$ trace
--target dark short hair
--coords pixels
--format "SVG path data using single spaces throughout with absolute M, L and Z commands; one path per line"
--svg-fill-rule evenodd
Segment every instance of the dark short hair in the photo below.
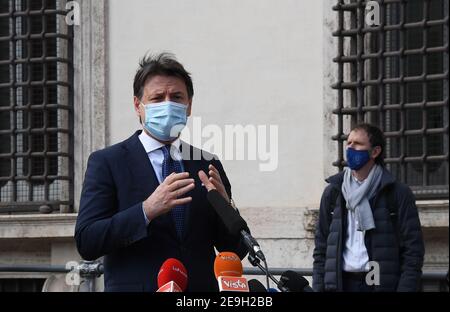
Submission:
M 178 62 L 173 54 L 165 52 L 156 55 L 148 54 L 141 59 L 133 83 L 134 95 L 140 99 L 143 95 L 144 86 L 148 79 L 158 75 L 177 77 L 183 80 L 186 86 L 189 99 L 192 99 L 194 93 L 192 80 L 189 72 L 185 70 L 182 64 Z
M 384 160 L 384 156 L 386 143 L 386 139 L 384 134 L 379 127 L 366 123 L 360 123 L 353 128 L 352 131 L 359 130 L 364 130 L 367 134 L 370 143 L 372 148 L 376 147 L 377 146 L 381 147 L 381 152 L 379 156 L 378 155 L 374 162 L 380 165 L 383 166 L 385 165 Z

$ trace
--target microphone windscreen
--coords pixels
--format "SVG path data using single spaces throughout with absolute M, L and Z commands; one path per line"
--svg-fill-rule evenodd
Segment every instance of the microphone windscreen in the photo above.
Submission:
M 217 190 L 212 190 L 207 193 L 207 198 L 209 202 L 219 216 L 223 223 L 230 233 L 235 236 L 239 236 L 241 230 L 248 230 L 247 224 L 243 218 L 239 214 L 223 197 Z
M 183 292 L 186 290 L 187 286 L 188 278 L 187 271 L 184 265 L 178 260 L 173 258 L 168 258 L 162 265 L 158 274 L 157 280 L 158 282 L 158 288 L 160 288 L 164 285 L 172 281 L 176 283 L 180 287 Z
M 266 288 L 264 286 L 260 281 L 255 279 L 252 279 L 248 281 L 249 291 L 252 292 L 268 292 Z
M 214 272 L 217 279 L 220 276 L 241 277 L 243 272 L 243 268 L 242 263 L 238 255 L 232 252 L 220 252 L 216 257 L 214 263 Z
M 284 287 L 288 288 L 291 292 L 304 292 L 306 287 L 310 284 L 309 283 L 304 277 L 297 273 L 293 271 L 287 271 L 283 273 L 282 274 L 280 280 L 280 281 Z

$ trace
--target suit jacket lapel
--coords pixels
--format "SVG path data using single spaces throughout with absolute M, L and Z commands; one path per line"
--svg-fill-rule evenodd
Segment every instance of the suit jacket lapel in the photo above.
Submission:
M 153 168 L 146 152 L 143 146 L 138 137 L 141 131 L 137 131 L 127 142 L 126 147 L 127 151 L 126 155 L 128 167 L 131 173 L 133 178 L 132 183 L 136 183 L 144 194 L 149 195 L 158 187 L 159 183 Z

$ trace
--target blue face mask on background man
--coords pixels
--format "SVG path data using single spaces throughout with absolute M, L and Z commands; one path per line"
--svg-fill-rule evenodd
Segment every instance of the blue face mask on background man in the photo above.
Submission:
M 350 169 L 354 170 L 358 170 L 365 166 L 366 165 L 370 159 L 370 151 L 368 150 L 355 150 L 354 148 L 348 147 L 346 151 L 347 160 L 347 164 Z
M 177 138 L 185 126 L 187 121 L 187 105 L 169 101 L 165 101 L 160 103 L 152 103 L 145 105 L 141 102 L 145 109 L 145 120 L 143 123 L 144 128 L 153 136 L 160 141 L 170 141 Z

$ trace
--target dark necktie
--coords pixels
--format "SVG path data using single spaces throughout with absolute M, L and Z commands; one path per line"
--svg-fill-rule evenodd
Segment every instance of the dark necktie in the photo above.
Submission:
M 162 149 L 164 156 L 164 158 L 162 166 L 162 170 L 163 180 L 173 172 L 178 173 L 183 172 L 181 162 L 173 159 L 170 153 L 171 145 L 164 145 Z M 186 205 L 181 205 L 173 208 L 171 212 L 174 219 L 175 224 L 176 228 L 179 238 L 183 237 L 184 227 L 184 220 Z

